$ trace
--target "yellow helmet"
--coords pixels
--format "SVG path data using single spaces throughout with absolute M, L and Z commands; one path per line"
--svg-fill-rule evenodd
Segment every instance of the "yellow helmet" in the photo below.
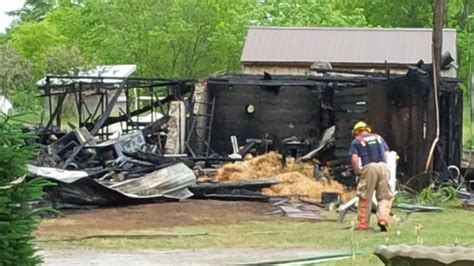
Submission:
M 365 130 L 363 131 L 371 132 L 371 128 L 370 127 L 366 122 L 360 121 L 354 125 L 352 132 L 353 134 L 354 135 L 360 131 Z

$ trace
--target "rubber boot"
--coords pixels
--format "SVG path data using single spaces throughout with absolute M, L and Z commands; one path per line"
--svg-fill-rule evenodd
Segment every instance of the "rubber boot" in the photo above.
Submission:
M 377 223 L 381 231 L 384 232 L 388 231 L 389 218 L 391 206 L 391 200 L 385 199 L 378 202 L 377 213 L 377 219 L 378 223 Z
M 371 202 L 366 199 L 359 197 L 358 208 L 358 220 L 357 229 L 361 230 L 365 230 L 369 229 L 370 214 Z

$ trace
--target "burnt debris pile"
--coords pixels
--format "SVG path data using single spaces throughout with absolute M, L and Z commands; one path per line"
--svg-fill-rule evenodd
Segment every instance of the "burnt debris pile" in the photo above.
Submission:
M 42 176 L 55 181 L 58 185 L 49 189 L 48 198 L 58 206 L 99 206 L 131 204 L 184 199 L 192 197 L 232 200 L 270 200 L 274 198 L 289 197 L 314 202 L 348 201 L 354 196 L 355 178 L 351 171 L 347 150 L 352 138 L 351 127 L 358 120 L 367 121 L 386 138 L 392 149 L 399 153 L 398 174 L 401 181 L 422 171 L 431 136 L 426 136 L 425 129 L 433 126 L 433 118 L 426 110 L 431 85 L 429 75 L 414 69 L 403 75 L 372 73 L 351 73 L 344 75 L 325 70 L 323 74 L 311 76 L 231 75 L 211 77 L 204 81 L 150 78 L 78 76 L 47 76 L 40 85 L 47 118 L 42 124 L 29 127 L 38 137 L 27 144 L 40 144 L 40 152 L 28 167 L 31 177 Z M 450 155 L 461 149 L 461 113 L 462 93 L 457 87 L 457 80 L 445 78 L 441 92 L 441 122 L 452 126 L 442 130 L 434 165 L 434 170 L 443 171 L 444 165 L 459 164 L 460 158 Z

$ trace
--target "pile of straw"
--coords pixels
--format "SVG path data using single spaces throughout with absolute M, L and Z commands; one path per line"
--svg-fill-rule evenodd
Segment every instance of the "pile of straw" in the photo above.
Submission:
M 344 190 L 342 185 L 335 181 L 330 181 L 328 171 L 323 171 L 324 179 L 318 182 L 313 177 L 313 164 L 300 162 L 294 159 L 288 159 L 284 167 L 282 163 L 282 156 L 275 152 L 271 152 L 243 162 L 239 164 L 228 163 L 218 169 L 216 179 L 220 181 L 237 180 L 248 180 L 266 178 L 273 178 L 279 180 L 279 184 L 273 185 L 268 188 L 261 189 L 263 194 L 269 196 L 299 196 L 315 200 L 320 200 L 322 192 L 332 192 L 339 193 L 343 202 L 349 200 L 354 194 Z
M 333 192 L 341 195 L 341 201 L 345 202 L 350 199 L 350 197 L 345 190 L 342 185 L 335 181 L 331 181 L 327 179 L 318 182 L 314 178 L 306 176 L 298 172 L 286 172 L 275 176 L 275 178 L 281 182 L 268 188 L 262 188 L 262 194 L 269 196 L 299 196 L 314 200 L 320 201 L 322 192 Z
M 282 157 L 281 155 L 275 152 L 270 152 L 265 154 L 243 162 L 239 164 L 228 163 L 218 169 L 216 176 L 218 181 L 239 180 L 248 180 L 266 178 L 272 178 L 276 175 L 282 172 L 283 168 Z

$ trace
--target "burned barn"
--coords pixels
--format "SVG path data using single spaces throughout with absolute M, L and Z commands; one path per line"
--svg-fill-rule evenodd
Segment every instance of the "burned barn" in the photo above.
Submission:
M 430 147 L 434 139 L 430 132 L 434 132 L 436 113 L 429 105 L 430 97 L 433 93 L 432 80 L 428 73 L 412 68 L 406 75 L 390 75 L 386 73 L 372 73 L 350 72 L 351 76 L 343 75 L 326 70 L 324 75 L 317 76 L 240 75 L 213 77 L 208 80 L 209 98 L 215 101 L 213 122 L 211 136 L 211 149 L 220 154 L 233 154 L 231 137 L 235 136 L 239 145 L 244 147 L 250 143 L 262 144 L 290 155 L 302 155 L 317 146 L 325 130 L 335 124 L 333 158 L 348 163 L 348 148 L 352 138 L 351 131 L 354 123 L 361 120 L 369 122 L 375 131 L 384 136 L 392 150 L 396 151 L 400 158 L 398 162 L 398 173 L 402 182 L 413 176 L 425 171 L 425 165 Z M 443 78 L 439 99 L 440 137 L 434 157 L 434 170 L 444 172 L 448 165 L 460 165 L 462 133 L 462 92 L 457 86 L 458 80 L 451 78 Z
M 438 98 L 440 107 L 434 108 L 433 82 L 429 72 L 413 66 L 405 75 L 398 74 L 318 69 L 317 75 L 307 76 L 273 75 L 226 75 L 210 77 L 204 82 L 189 80 L 125 77 L 48 76 L 40 87 L 42 94 L 50 104 L 48 119 L 44 125 L 32 129 L 41 136 L 37 140 L 42 148 L 34 163 L 27 167 L 31 175 L 45 176 L 59 183 L 48 195 L 54 200 L 65 203 L 83 205 L 111 205 L 182 199 L 191 197 L 204 198 L 266 200 L 273 196 L 301 193 L 322 199 L 322 191 L 344 193 L 341 184 L 331 185 L 320 180 L 336 180 L 350 188 L 355 186 L 348 155 L 352 125 L 360 119 L 369 122 L 375 131 L 384 136 L 390 146 L 399 156 L 397 173 L 400 182 L 405 183 L 411 177 L 430 169 L 445 174 L 449 165 L 459 165 L 461 151 L 462 91 L 457 87 L 458 79 L 444 77 Z M 434 163 L 426 165 L 436 129 L 438 114 L 440 121 L 440 135 L 433 155 Z M 74 99 L 75 116 L 64 115 L 66 107 L 62 104 L 69 95 Z M 276 185 L 284 182 L 288 178 L 302 183 L 283 193 Z M 83 101 L 85 96 L 95 95 L 98 99 L 92 108 Z M 125 106 L 116 105 L 120 96 L 125 97 Z M 426 185 L 417 180 L 412 186 L 420 188 Z M 295 172 L 288 168 L 292 163 L 301 169 Z M 240 164 L 225 164 L 225 162 L 245 161 Z M 258 156 L 253 160 L 246 160 L 247 155 Z M 312 188 L 307 188 L 304 182 L 309 182 Z M 111 112 L 118 106 L 118 112 Z

